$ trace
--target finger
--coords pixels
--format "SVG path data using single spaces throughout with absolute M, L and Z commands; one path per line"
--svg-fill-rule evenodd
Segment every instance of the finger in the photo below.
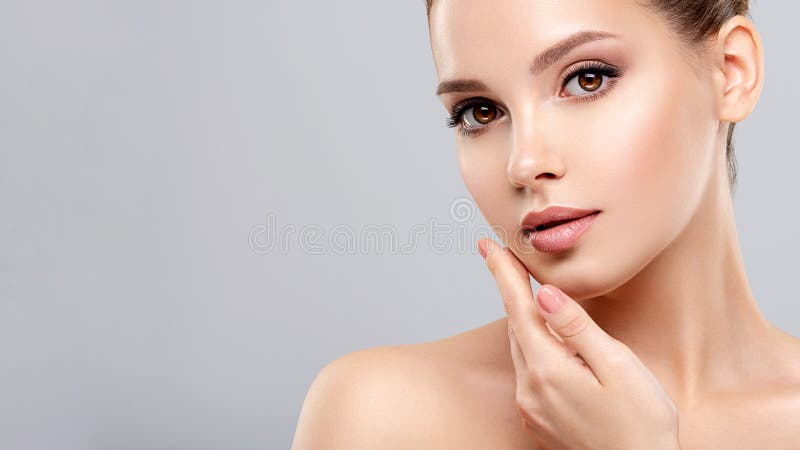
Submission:
M 517 340 L 514 335 L 513 329 L 511 327 L 509 322 L 508 325 L 508 331 L 511 354 L 516 376 L 516 384 L 524 383 L 527 377 L 527 363 Z
M 588 365 L 578 352 L 568 343 L 563 341 L 563 339 L 554 331 L 550 328 L 549 324 L 545 323 L 549 333 L 560 342 L 562 348 L 568 358 L 575 358 L 575 361 L 582 367 L 588 368 Z M 515 364 L 518 360 L 520 365 L 514 366 L 518 369 L 521 368 L 525 369 L 527 364 L 518 343 L 515 338 L 512 344 L 512 359 L 516 357 Z M 510 339 L 514 336 L 509 322 L 507 325 L 509 332 Z M 515 348 L 519 355 L 517 358 L 514 353 Z M 519 376 L 527 376 L 524 374 L 516 373 Z
M 559 342 L 565 345 L 565 346 L 569 347 L 562 337 L 558 335 L 555 331 L 553 331 L 549 324 L 545 321 L 545 325 L 549 333 Z
M 550 324 L 545 321 L 545 325 L 550 335 L 554 337 L 562 346 L 570 357 L 580 357 L 577 351 L 572 346 L 572 345 L 567 342 L 565 342 L 563 338 L 551 328 Z
M 577 352 L 588 365 L 601 383 L 609 382 L 615 375 L 619 376 L 617 364 L 620 360 L 626 361 L 628 356 L 625 345 L 606 333 L 588 314 L 583 307 L 555 286 L 547 284 L 539 288 L 536 295 L 536 304 L 538 309 L 551 329 L 561 336 L 565 343 Z
M 485 261 L 497 284 L 511 328 L 529 366 L 533 363 L 544 366 L 556 366 L 562 363 L 565 355 L 561 345 L 548 331 L 544 320 L 534 303 L 530 282 L 529 273 L 525 267 L 507 247 L 499 245 L 489 238 L 479 240 L 478 245 L 483 255 L 485 250 Z

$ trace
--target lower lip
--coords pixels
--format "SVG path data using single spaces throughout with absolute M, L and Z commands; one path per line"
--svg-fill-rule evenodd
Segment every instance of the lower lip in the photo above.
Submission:
M 577 241 L 591 226 L 595 218 L 600 213 L 599 211 L 584 217 L 560 224 L 560 225 L 539 231 L 533 231 L 526 233 L 525 240 L 539 251 L 543 253 L 551 253 L 560 252 L 568 249 L 574 245 Z

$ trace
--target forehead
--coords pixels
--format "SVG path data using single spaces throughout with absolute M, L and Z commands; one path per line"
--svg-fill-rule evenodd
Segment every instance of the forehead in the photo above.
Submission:
M 488 70 L 513 68 L 509 65 L 527 60 L 535 54 L 568 35 L 581 30 L 607 31 L 618 35 L 622 38 L 640 43 L 653 38 L 662 25 L 650 10 L 638 4 L 635 0 L 435 0 L 430 13 L 430 38 L 435 65 L 440 79 L 451 78 L 462 75 L 478 75 Z

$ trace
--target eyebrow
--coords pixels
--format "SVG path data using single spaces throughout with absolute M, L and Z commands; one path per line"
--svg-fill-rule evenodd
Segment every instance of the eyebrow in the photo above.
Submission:
M 610 32 L 595 30 L 584 30 L 571 34 L 540 53 L 535 57 L 530 69 L 531 74 L 536 75 L 542 72 L 565 56 L 577 47 L 590 42 L 610 38 L 616 38 L 620 36 Z M 477 80 L 450 80 L 439 83 L 436 91 L 437 96 L 447 93 L 483 91 L 489 90 L 483 82 Z

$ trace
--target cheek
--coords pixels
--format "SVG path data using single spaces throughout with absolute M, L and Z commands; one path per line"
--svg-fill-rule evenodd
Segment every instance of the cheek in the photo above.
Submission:
M 475 142 L 463 140 L 458 145 L 458 162 L 460 173 L 466 187 L 484 218 L 501 240 L 507 244 L 516 230 L 518 217 L 514 215 L 519 209 L 519 205 L 514 202 L 514 193 L 513 188 L 508 181 L 506 170 L 508 161 L 507 146 L 500 133 L 488 133 L 478 138 Z
M 675 89 L 654 91 L 644 95 L 634 95 L 633 88 L 594 108 L 587 108 L 581 112 L 594 118 L 591 126 L 575 128 L 569 140 L 570 158 L 568 165 L 576 179 L 575 199 L 604 210 L 575 258 L 549 259 L 547 264 L 536 263 L 536 258 L 528 258 L 536 281 L 561 285 L 579 299 L 600 295 L 626 282 L 642 269 L 679 235 L 693 215 L 701 198 L 712 167 L 708 110 L 698 107 L 697 99 L 707 94 L 689 81 L 677 83 L 673 78 Z
M 609 174 L 603 197 L 614 203 L 608 205 L 614 214 L 613 220 L 620 233 L 626 233 L 641 244 L 663 248 L 676 236 L 690 219 L 703 193 L 703 187 L 711 172 L 710 155 L 705 132 L 708 118 L 692 99 L 698 98 L 691 82 L 667 84 L 664 79 L 663 86 L 676 86 L 672 89 L 664 88 L 648 96 L 626 99 L 626 109 L 621 108 L 614 129 L 623 131 L 616 133 L 606 133 L 598 142 L 611 143 L 606 152 L 609 156 L 601 164 Z

